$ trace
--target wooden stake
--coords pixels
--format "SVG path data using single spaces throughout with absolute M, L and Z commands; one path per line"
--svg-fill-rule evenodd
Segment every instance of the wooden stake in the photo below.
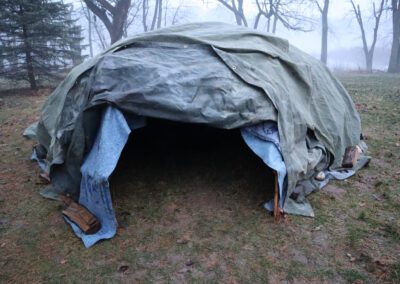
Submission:
M 273 213 L 275 221 L 275 222 L 279 222 L 280 220 L 281 215 L 279 207 L 279 193 L 278 180 L 278 176 L 276 171 L 273 171 L 274 175 L 274 204 Z

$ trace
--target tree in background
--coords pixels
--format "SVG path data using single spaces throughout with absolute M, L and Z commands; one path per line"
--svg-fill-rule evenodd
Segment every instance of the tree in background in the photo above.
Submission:
M 80 14 L 84 17 L 85 21 L 84 26 L 86 26 L 90 56 L 94 54 L 94 49 L 98 48 L 102 49 L 106 49 L 110 44 L 118 39 L 126 37 L 131 33 L 136 33 L 142 30 L 145 32 L 175 24 L 182 19 L 182 8 L 185 0 L 130 0 L 130 5 L 123 24 L 118 37 L 111 39 L 110 31 L 102 19 L 97 15 L 105 14 L 109 22 L 114 22 L 111 13 L 100 6 L 105 4 L 106 2 L 117 7 L 121 0 L 97 1 L 89 0 L 99 6 L 102 11 L 100 14 L 95 14 L 91 8 L 86 4 L 87 0 L 80 0 L 81 6 L 79 10 Z M 189 7 L 186 12 L 190 9 L 190 5 L 185 7 Z
M 400 0 L 391 0 L 392 22 L 392 44 L 388 70 L 389 73 L 400 73 Z
M 142 0 L 142 21 L 143 31 L 147 31 L 162 28 L 160 27 L 165 27 L 169 25 L 173 25 L 177 23 L 178 19 L 178 15 L 184 1 L 185 0 L 175 1 L 174 8 L 168 0 L 155 0 L 151 1 L 147 0 Z M 151 22 L 149 25 L 148 20 L 149 16 L 149 12 L 152 7 L 153 13 L 151 18 Z
M 142 8 L 142 0 L 133 0 L 128 10 L 128 14 L 127 19 L 123 28 L 123 36 L 125 39 L 128 35 L 129 33 L 129 28 L 131 25 L 135 23 L 136 19 L 139 19 L 140 17 L 141 12 Z
M 0 15 L 0 61 L 3 65 L 1 76 L 17 80 L 27 80 L 30 84 L 31 89 L 37 89 L 37 77 L 55 77 L 59 71 L 67 67 L 82 61 L 81 50 L 81 28 L 77 26 L 71 16 L 71 6 L 65 4 L 61 1 L 38 0 L 34 1 L 26 0 L 2 0 Z
M 277 29 L 277 24 L 280 23 L 289 30 L 307 31 L 311 31 L 312 29 L 306 26 L 312 22 L 301 9 L 306 6 L 308 0 L 256 0 L 255 4 L 258 11 L 254 22 L 253 29 L 258 29 L 260 21 L 264 17 L 267 21 L 267 31 L 275 34 Z M 237 26 L 238 25 L 248 26 L 248 22 L 245 15 L 243 6 L 244 4 L 244 0 L 216 0 L 234 14 Z
M 158 29 L 161 27 L 163 15 L 163 1 L 161 0 L 154 0 L 154 7 L 151 25 L 149 26 L 147 22 L 148 16 L 149 16 L 150 4 L 149 0 L 142 0 L 142 20 L 143 30 L 146 32 L 150 30 Z
M 126 28 L 127 19 L 129 10 L 131 6 L 131 0 L 84 0 L 85 3 L 90 10 L 102 21 L 108 32 L 110 37 L 110 43 L 112 44 L 121 39 L 124 33 L 124 29 Z
M 88 7 L 83 5 L 82 0 L 81 1 L 81 7 L 84 15 L 87 21 L 87 26 L 88 32 L 87 30 L 88 35 L 88 39 L 89 53 L 90 57 L 93 57 L 93 17 L 92 12 L 87 8 Z
M 161 28 L 162 19 L 163 13 L 162 11 L 163 7 L 163 1 L 161 0 L 156 0 L 155 9 L 153 17 L 152 26 L 151 24 L 151 29 L 154 30 L 156 26 L 158 30 L 160 28 Z M 157 24 L 157 25 L 154 24 L 158 23 Z
M 366 65 L 366 69 L 368 72 L 372 72 L 373 59 L 375 47 L 377 40 L 378 32 L 381 16 L 383 12 L 384 0 L 381 0 L 378 9 L 376 9 L 375 2 L 373 2 L 373 15 L 375 22 L 373 33 L 373 37 L 372 42 L 370 47 L 368 47 L 364 25 L 362 16 L 359 4 L 355 5 L 354 1 L 350 0 L 351 5 L 356 18 L 360 28 L 362 41 L 363 45 L 363 50 L 365 58 Z
M 327 64 L 328 47 L 328 16 L 330 0 L 322 0 L 323 4 L 324 5 L 320 4 L 320 0 L 313 0 L 313 1 L 317 7 L 321 15 L 321 26 L 322 24 L 321 31 L 321 49 L 320 60 L 325 64 Z
M 277 24 L 281 23 L 286 29 L 296 31 L 308 32 L 313 30 L 313 19 L 308 16 L 306 11 L 308 4 L 308 0 L 269 0 L 272 6 L 273 16 L 272 33 L 276 34 Z
M 261 18 L 263 17 L 267 19 L 267 30 L 269 33 L 270 29 L 271 19 L 274 14 L 274 12 L 272 2 L 274 1 L 268 0 L 256 0 L 256 5 L 258 10 L 254 23 L 253 28 L 256 29 L 258 28 Z
M 234 14 L 237 25 L 241 26 L 243 25 L 247 27 L 248 26 L 246 18 L 244 12 L 243 5 L 243 1 L 245 0 L 217 0 L 217 1 Z

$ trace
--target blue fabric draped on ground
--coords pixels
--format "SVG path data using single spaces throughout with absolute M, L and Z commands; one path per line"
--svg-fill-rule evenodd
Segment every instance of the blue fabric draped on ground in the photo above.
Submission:
M 283 208 L 284 197 L 286 193 L 284 190 L 284 184 L 286 176 L 286 167 L 281 152 L 279 144 L 279 135 L 276 122 L 272 121 L 268 121 L 256 125 L 242 128 L 241 133 L 243 138 L 246 143 L 257 156 L 260 157 L 267 166 L 277 172 L 278 178 L 279 193 L 280 199 L 279 204 L 280 208 Z M 264 206 L 266 209 L 271 211 L 271 205 L 268 201 Z
M 346 148 L 360 144 L 361 125 L 359 115 L 352 99 L 339 81 L 319 61 L 295 48 L 283 39 L 242 27 L 218 23 L 195 23 L 185 25 L 179 25 L 146 33 L 118 42 L 108 50 L 74 68 L 46 101 L 39 122 L 25 131 L 25 135 L 35 139 L 44 150 L 51 182 L 43 194 L 48 196 L 68 193 L 75 198 L 79 195 L 81 179 L 80 169 L 85 159 L 87 141 L 95 141 L 95 129 L 99 128 L 100 111 L 108 105 L 118 108 L 125 115 L 129 114 L 187 123 L 198 123 L 224 129 L 238 129 L 270 120 L 276 121 L 279 129 L 281 152 L 286 165 L 287 197 L 284 201 L 284 212 L 311 216 L 312 209 L 309 203 L 292 199 L 299 182 L 315 174 L 310 171 L 309 134 L 329 153 L 329 170 L 341 169 L 343 155 Z M 327 167 L 315 169 L 320 172 Z M 303 199 L 306 194 L 299 195 Z
M 117 222 L 113 208 L 108 179 L 116 167 L 122 151 L 127 141 L 132 130 L 145 126 L 145 121 L 143 117 L 133 116 L 124 116 L 118 109 L 108 106 L 103 113 L 101 125 L 92 149 L 86 157 L 85 161 L 81 168 L 82 178 L 81 182 L 79 203 L 83 205 L 97 217 L 101 224 L 101 228 L 97 233 L 89 235 L 84 234 L 75 224 L 66 219 L 71 226 L 75 234 L 82 239 L 85 247 L 89 248 L 102 239 L 107 239 L 111 238 L 116 234 L 117 228 Z M 279 136 L 277 125 L 275 121 L 268 121 L 255 125 L 241 128 L 241 133 L 243 138 L 246 143 L 255 154 L 262 159 L 267 166 L 277 172 L 280 198 L 279 206 L 283 209 L 283 201 L 285 200 L 287 171 L 281 152 Z M 321 182 L 316 182 L 317 187 L 321 188 L 327 184 L 330 179 L 344 179 L 354 174 L 355 170 L 351 170 L 344 172 L 332 172 L 326 171 L 327 178 Z M 272 211 L 272 205 L 270 201 L 264 204 L 265 209 Z M 31 157 L 38 159 L 35 155 Z
M 283 201 L 286 197 L 286 168 L 281 151 L 279 134 L 276 122 L 272 121 L 268 121 L 256 125 L 242 128 L 241 133 L 243 138 L 246 143 L 257 156 L 261 158 L 268 167 L 277 172 L 278 177 L 279 195 L 279 207 L 283 209 Z M 355 174 L 356 170 L 354 169 L 345 169 L 338 171 L 324 170 L 325 178 L 323 181 L 318 181 L 312 178 L 299 182 L 302 183 L 307 183 L 306 187 L 309 189 L 308 195 L 313 190 L 317 190 L 321 189 L 328 184 L 330 180 L 343 180 L 348 178 Z M 308 207 L 308 210 L 304 210 L 302 215 L 314 217 L 314 213 L 312 207 L 309 205 L 307 200 L 303 200 L 303 205 Z M 272 212 L 273 210 L 273 199 L 264 204 L 264 208 Z M 364 158 L 360 160 L 358 167 L 363 167 L 368 160 Z
M 133 123 L 130 126 L 121 112 L 115 108 L 108 106 L 104 112 L 100 128 L 93 146 L 81 168 L 82 178 L 81 182 L 79 203 L 83 205 L 97 217 L 101 224 L 101 228 L 97 233 L 90 235 L 85 234 L 73 223 L 66 219 L 67 222 L 71 224 L 72 228 L 77 236 L 82 239 L 84 245 L 88 248 L 100 240 L 112 238 L 116 234 L 117 223 L 112 205 L 108 179 L 111 174 L 114 170 L 118 162 L 121 153 L 128 139 Z
M 112 107 L 108 107 L 103 114 L 101 126 L 92 149 L 88 155 L 81 169 L 82 177 L 79 202 L 94 214 L 98 219 L 103 227 L 96 233 L 91 235 L 86 235 L 73 223 L 66 219 L 77 236 L 82 239 L 85 247 L 89 248 L 100 240 L 112 238 L 116 234 L 117 224 L 115 213 L 113 209 L 108 179 L 115 168 L 132 129 L 138 128 L 144 125 L 143 121 L 139 119 L 130 119 L 128 123 L 122 113 L 118 110 Z M 279 147 L 279 137 L 277 127 L 275 122 L 270 121 L 255 126 L 247 127 L 242 129 L 242 136 L 249 147 L 271 168 L 278 172 L 279 187 L 281 197 L 283 194 L 284 184 L 284 180 L 286 176 L 286 168 L 281 155 Z M 283 198 L 280 201 L 280 207 L 283 207 Z

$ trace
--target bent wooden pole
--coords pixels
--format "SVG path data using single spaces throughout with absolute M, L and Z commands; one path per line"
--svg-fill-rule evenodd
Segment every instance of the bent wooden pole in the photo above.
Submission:
M 279 192 L 278 179 L 278 175 L 276 171 L 273 171 L 274 175 L 274 204 L 273 213 L 275 221 L 275 222 L 279 222 L 280 220 L 281 214 L 279 206 Z

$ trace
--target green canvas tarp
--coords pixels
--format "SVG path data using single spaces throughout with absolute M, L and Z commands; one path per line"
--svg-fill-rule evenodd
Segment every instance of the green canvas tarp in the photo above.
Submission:
M 282 154 L 287 168 L 287 195 L 284 208 L 287 212 L 296 211 L 296 204 L 289 197 L 298 182 L 308 176 L 309 150 L 306 139 L 311 135 L 322 145 L 328 154 L 330 169 L 340 168 L 346 146 L 359 144 L 361 131 L 360 118 L 350 97 L 342 85 L 322 63 L 291 45 L 285 40 L 272 35 L 258 32 L 250 29 L 219 23 L 196 23 L 167 28 L 135 36 L 116 43 L 106 51 L 74 68 L 60 85 L 56 88 L 43 107 L 40 119 L 33 134 L 47 152 L 46 159 L 52 182 L 50 192 L 67 192 L 75 196 L 79 193 L 80 169 L 85 155 L 90 149 L 99 126 L 101 109 L 110 104 L 119 109 L 126 115 L 137 115 L 193 123 L 201 123 L 216 127 L 230 129 L 252 125 L 268 120 L 277 121 Z

